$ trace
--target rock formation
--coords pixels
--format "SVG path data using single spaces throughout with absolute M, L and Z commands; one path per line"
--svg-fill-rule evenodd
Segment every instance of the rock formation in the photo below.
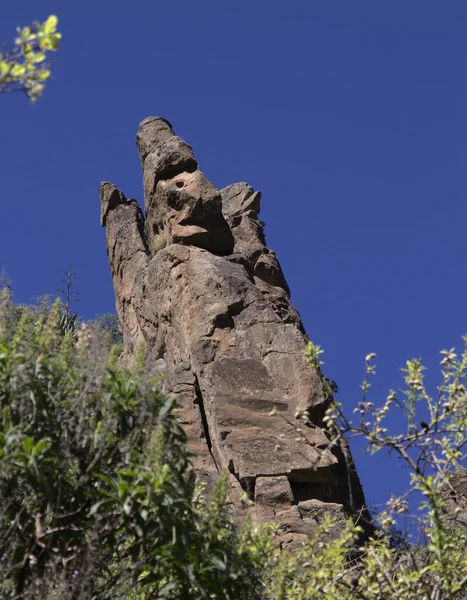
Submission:
M 116 294 L 117 310 L 123 333 L 125 359 L 131 359 L 144 341 L 151 368 L 165 374 L 164 392 L 175 396 L 182 407 L 178 410 L 192 449 L 197 454 L 194 465 L 199 477 L 210 485 L 224 468 L 230 472 L 233 496 L 244 491 L 252 502 L 255 518 L 260 522 L 275 522 L 282 527 L 281 545 L 286 546 L 306 539 L 325 514 L 332 514 L 342 524 L 346 515 L 360 510 L 365 500 L 347 447 L 343 444 L 331 448 L 322 420 L 327 405 L 318 372 L 307 367 L 304 350 L 308 340 L 297 311 L 290 302 L 287 284 L 275 253 L 266 247 L 262 224 L 258 219 L 261 195 L 244 182 L 219 190 L 202 173 L 189 145 L 179 138 L 165 119 L 150 116 L 141 123 L 136 139 L 144 176 L 144 214 L 135 200 L 128 199 L 112 183 L 101 183 L 101 223 L 106 227 L 107 249 Z M 305 423 L 295 417 L 297 408 L 308 416 Z
M 444 503 L 444 508 L 445 512 L 450 518 L 450 525 L 461 534 L 467 535 L 467 469 L 458 465 L 454 471 L 448 474 L 444 482 L 443 488 L 441 490 L 441 497 Z

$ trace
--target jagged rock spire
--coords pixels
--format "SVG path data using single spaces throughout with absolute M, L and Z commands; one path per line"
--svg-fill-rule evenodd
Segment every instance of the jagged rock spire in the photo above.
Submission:
M 304 349 L 308 340 L 298 313 L 289 300 L 289 290 L 276 256 L 266 245 L 262 224 L 258 219 L 261 195 L 244 182 L 219 190 L 203 175 L 189 145 L 176 135 L 168 121 L 157 116 L 142 121 L 136 138 L 143 169 L 145 213 L 111 183 L 101 183 L 101 223 L 106 226 L 108 253 L 124 340 L 124 357 L 130 360 L 142 340 L 148 350 L 150 367 L 167 375 L 163 392 L 175 395 L 181 405 L 180 414 L 192 450 L 196 451 L 195 467 L 200 478 L 211 484 L 223 468 L 230 471 L 233 497 L 244 489 L 254 504 L 255 517 L 261 522 L 275 522 L 283 527 L 282 544 L 286 546 L 305 540 L 324 515 L 331 512 L 342 525 L 346 514 L 362 509 L 364 498 L 348 449 L 344 444 L 331 447 L 322 421 L 326 405 L 319 375 L 306 365 Z M 307 410 L 310 420 L 305 424 L 295 418 L 296 409 Z

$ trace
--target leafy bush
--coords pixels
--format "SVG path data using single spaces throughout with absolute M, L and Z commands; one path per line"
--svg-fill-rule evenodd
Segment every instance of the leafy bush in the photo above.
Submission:
M 465 346 L 461 358 L 452 349 L 441 351 L 442 380 L 435 395 L 431 396 L 424 386 L 424 367 L 419 359 L 409 360 L 403 370 L 405 387 L 399 392 L 391 391 L 383 404 L 378 406 L 369 400 L 370 378 L 375 373 L 374 354 L 367 355 L 362 399 L 355 410 L 361 417 L 355 425 L 345 417 L 342 406 L 333 400 L 324 419 L 330 432 L 331 444 L 345 435 L 349 438 L 364 438 L 371 453 L 385 450 L 398 456 L 405 464 L 411 475 L 411 486 L 403 496 L 389 498 L 386 509 L 378 514 L 375 520 L 378 526 L 374 536 L 364 547 L 356 548 L 358 529 L 349 524 L 347 531 L 338 539 L 326 544 L 320 544 L 318 553 L 306 548 L 295 556 L 286 558 L 287 567 L 280 567 L 287 585 L 283 595 L 275 595 L 282 600 L 326 598 L 343 599 L 459 600 L 467 598 L 467 561 L 466 546 L 467 488 L 459 489 L 458 478 L 467 472 L 464 468 L 467 438 L 467 336 L 464 336 Z M 329 381 L 322 373 L 321 349 L 310 343 L 306 353 L 311 364 L 320 373 L 325 391 L 331 399 Z M 394 544 L 394 531 L 398 521 L 407 524 Z M 410 531 L 415 527 L 422 535 L 422 544 Z M 388 415 L 396 410 L 400 417 L 388 421 Z
M 147 381 L 140 375 L 119 372 L 108 363 L 108 341 L 93 334 L 79 337 L 60 328 L 61 307 L 58 301 L 48 314 L 38 317 L 24 306 L 19 314 L 5 292 L 0 307 L 0 596 L 4 598 L 246 598 L 257 598 L 261 585 L 256 566 L 260 553 L 248 528 L 237 533 L 224 508 L 228 482 L 222 477 L 208 506 L 203 505 L 196 494 L 194 477 L 185 445 L 185 435 L 173 413 L 174 401 L 160 396 L 156 381 Z
M 221 476 L 210 500 L 203 500 L 192 471 L 184 433 L 174 413 L 175 402 L 160 395 L 157 384 L 138 369 L 132 373 L 117 370 L 110 329 L 100 323 L 84 323 L 76 330 L 61 327 L 62 306 L 44 301 L 37 307 L 14 307 L 7 289 L 0 300 L 0 598 L 12 599 L 119 600 L 179 599 L 324 600 L 460 600 L 467 597 L 466 501 L 457 485 L 465 479 L 462 467 L 467 436 L 467 394 L 466 389 L 467 349 L 459 359 L 453 350 L 442 352 L 442 381 L 436 397 L 430 397 L 425 388 L 420 360 L 408 361 L 404 372 L 405 388 L 399 393 L 391 392 L 382 406 L 376 408 L 368 398 L 374 355 L 367 356 L 363 398 L 357 408 L 361 421 L 354 425 L 345 418 L 341 406 L 332 399 L 337 386 L 323 375 L 320 348 L 311 345 L 306 352 L 311 365 L 318 369 L 330 405 L 326 418 L 331 446 L 344 435 L 364 437 L 371 452 L 387 449 L 398 454 L 412 471 L 412 484 L 406 495 L 389 499 L 387 509 L 375 516 L 376 532 L 362 547 L 360 524 L 349 521 L 346 529 L 337 536 L 330 518 L 315 530 L 315 538 L 294 553 L 280 553 L 274 543 L 274 531 L 257 531 L 247 519 L 235 525 L 229 505 L 227 473 Z M 401 517 L 410 523 L 419 522 L 424 540 L 413 539 L 409 530 L 395 531 Z M 385 421 L 392 410 L 399 410 L 404 418 L 393 422 L 404 430 L 389 432 Z M 306 422 L 306 414 L 296 414 Z
M 123 341 L 123 337 L 121 332 L 118 318 L 116 314 L 109 313 L 105 313 L 96 317 L 92 322 L 92 325 L 100 331 L 106 331 L 110 337 L 111 344 L 118 344 Z

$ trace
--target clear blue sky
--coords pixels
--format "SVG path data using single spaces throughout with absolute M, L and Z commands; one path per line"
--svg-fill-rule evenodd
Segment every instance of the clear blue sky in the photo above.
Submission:
M 269 245 L 277 252 L 310 337 L 326 349 L 326 372 L 340 384 L 340 399 L 350 412 L 359 399 L 365 354 L 371 351 L 378 353 L 378 379 L 373 389 L 376 398 L 385 399 L 387 388 L 399 386 L 399 369 L 408 357 L 421 356 L 434 375 L 438 369 L 440 349 L 458 345 L 467 329 L 466 227 L 467 223 L 467 3 L 463 0 L 424 0 L 377 2 L 373 0 L 196 2 L 100 1 L 63 2 L 23 0 L 3 8 L 0 39 L 13 40 L 15 28 L 57 13 L 64 37 L 61 50 L 54 58 L 54 78 L 35 107 L 17 93 L 1 97 L 0 155 L 1 163 L 0 264 L 13 280 L 16 300 L 24 303 L 40 293 L 55 292 L 68 262 L 78 271 L 81 314 L 86 318 L 114 310 L 114 296 L 106 257 L 104 232 L 99 225 L 98 187 L 101 180 L 113 181 L 129 196 L 142 200 L 141 171 L 134 140 L 139 122 L 150 114 L 168 117 L 177 132 L 191 144 L 204 172 L 218 187 L 244 180 L 263 192 L 262 215 Z M 369 502 L 380 502 L 403 485 L 403 474 L 381 458 L 364 459 L 359 468 Z

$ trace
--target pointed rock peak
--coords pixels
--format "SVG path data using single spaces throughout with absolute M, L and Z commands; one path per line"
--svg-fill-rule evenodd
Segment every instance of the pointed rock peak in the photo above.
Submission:
M 107 197 L 116 191 L 118 192 L 118 188 L 112 183 L 107 181 L 103 181 L 100 185 L 99 192 L 101 199 L 105 197 Z
M 147 125 L 157 122 L 161 122 L 166 125 L 171 129 L 173 130 L 173 128 L 170 122 L 166 119 L 162 117 L 156 116 L 149 116 L 151 117 L 147 117 L 140 122 L 139 129 L 143 128 Z
M 108 212 L 117 206 L 126 202 L 127 200 L 124 194 L 112 183 L 104 181 L 100 183 L 100 188 L 99 192 L 101 204 L 101 226 L 105 226 Z
M 251 211 L 257 216 L 260 210 L 260 206 L 261 192 L 255 192 L 253 188 L 248 184 L 244 182 L 229 185 L 220 191 L 223 202 L 223 213 L 227 219 L 245 214 Z
M 148 154 L 154 151 L 162 144 L 175 135 L 171 125 L 167 120 L 161 117 L 148 117 L 140 123 L 136 138 L 137 146 L 142 165 L 144 165 L 144 162 Z
M 193 155 L 191 147 L 175 134 L 168 122 L 155 116 L 142 121 L 136 138 L 143 167 L 145 215 L 111 183 L 101 184 L 102 221 L 106 226 L 107 247 L 124 341 L 123 364 L 131 364 L 143 339 L 148 355 L 147 367 L 168 376 L 161 385 L 163 393 L 176 397 L 198 477 L 210 487 L 223 469 L 229 470 L 232 500 L 246 492 L 258 523 L 276 523 L 283 532 L 279 540 L 281 547 L 292 548 L 313 537 L 317 525 L 327 513 L 336 519 L 335 531 L 345 526 L 346 517 L 357 513 L 360 523 L 369 517 L 363 505 L 364 498 L 348 447 L 342 442 L 330 442 L 323 420 L 329 401 L 319 371 L 309 368 L 304 351 L 308 342 L 300 316 L 290 300 L 288 286 L 275 253 L 266 246 L 263 224 L 259 219 L 260 193 L 244 182 L 220 190 L 206 178 Z

